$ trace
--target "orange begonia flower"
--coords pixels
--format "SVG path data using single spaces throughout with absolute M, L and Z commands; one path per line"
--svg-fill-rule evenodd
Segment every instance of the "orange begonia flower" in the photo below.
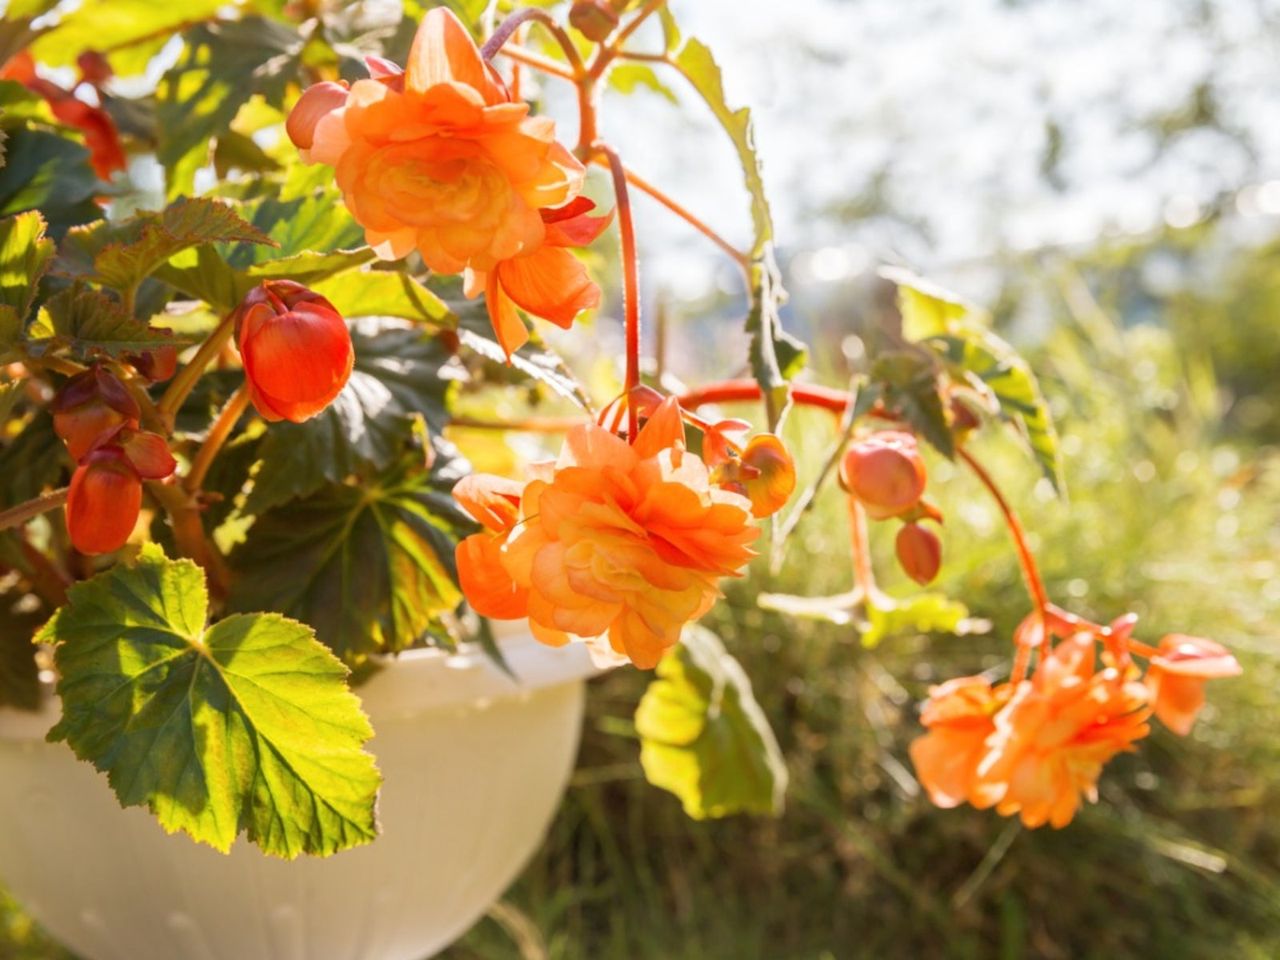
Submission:
M 658 407 L 631 445 L 591 422 L 570 431 L 557 462 L 536 466 L 533 479 L 521 489 L 500 478 L 476 477 L 454 489 L 459 502 L 490 529 L 460 543 L 456 556 L 464 592 L 479 613 L 504 619 L 528 617 L 535 637 L 552 645 L 607 635 L 610 647 L 644 669 L 655 666 L 665 650 L 676 643 L 685 624 L 703 615 L 719 595 L 717 579 L 734 575 L 755 555 L 749 545 L 757 536 L 746 497 L 715 487 L 704 461 L 684 448 L 684 431 L 678 404 L 671 398 Z M 519 488 L 518 514 L 506 507 Z
M 1159 654 L 1151 658 L 1145 680 L 1151 694 L 1154 713 L 1173 732 L 1184 736 L 1189 733 L 1205 700 L 1203 687 L 1206 680 L 1239 675 L 1243 671 L 1235 657 L 1223 646 L 1211 640 L 1172 633 L 1161 639 L 1159 646 Z
M 416 248 L 429 268 L 442 274 L 475 273 L 468 293 L 486 292 L 496 332 L 509 352 L 527 338 L 512 304 L 566 327 L 580 311 L 598 303 L 599 292 L 564 246 L 578 245 L 592 232 L 563 229 L 583 212 L 569 204 L 581 193 L 585 168 L 555 137 L 554 120 L 529 116 L 528 104 L 513 101 L 498 75 L 484 60 L 465 26 L 444 6 L 427 11 L 416 35 L 404 74 L 386 60 L 369 59 L 371 78 L 354 81 L 349 90 L 331 82 L 307 91 L 289 118 L 288 132 L 308 160 L 332 165 L 346 204 L 380 257 L 397 260 Z M 548 213 L 563 207 L 570 222 Z
M 950 808 L 972 800 L 978 769 L 987 751 L 986 742 L 995 730 L 994 716 L 1012 691 L 1008 684 L 994 689 L 988 680 L 980 676 L 967 676 L 954 679 L 930 689 L 930 696 L 922 711 L 921 722 L 930 732 L 912 742 L 909 752 L 920 781 L 933 803 L 940 807 Z
M 979 768 L 972 801 L 979 807 L 995 806 L 1001 815 L 1019 814 L 1025 826 L 1034 828 L 1047 823 L 1060 828 L 1072 820 L 1083 797 L 1096 801 L 1096 782 L 1105 763 L 1149 733 L 1147 691 L 1141 683 L 1111 666 L 1097 671 L 1094 637 L 1081 632 L 1045 652 L 1031 680 L 1018 683 L 1008 704 L 995 716 L 995 730 L 987 742 L 988 751 Z

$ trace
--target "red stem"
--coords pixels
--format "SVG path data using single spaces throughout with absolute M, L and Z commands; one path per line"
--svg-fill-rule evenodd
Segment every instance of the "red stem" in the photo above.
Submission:
M 1028 590 L 1039 615 L 1044 617 L 1050 604 L 1047 593 L 1039 573 L 1037 565 L 1027 540 L 1025 531 L 1018 516 L 986 469 L 967 451 L 960 449 L 958 454 L 974 473 L 996 502 L 1003 515 L 1016 549 Z
M 711 403 L 734 402 L 748 402 L 761 399 L 762 394 L 758 383 L 751 378 L 716 382 L 687 392 L 678 398 L 682 407 L 694 408 Z M 798 404 L 822 408 L 838 415 L 843 414 L 852 400 L 852 396 L 845 391 L 814 385 L 792 383 L 790 387 L 792 400 Z
M 854 587 L 862 590 L 869 604 L 877 590 L 870 552 L 865 512 L 856 498 L 850 495 L 848 501 L 850 518 L 851 546 L 855 582 Z
M 624 273 L 624 302 L 626 351 L 625 392 L 628 398 L 628 440 L 633 443 L 638 431 L 638 411 L 631 399 L 631 391 L 640 384 L 641 315 L 640 311 L 638 262 L 634 226 L 625 169 L 617 153 L 607 145 L 597 142 L 593 147 L 607 158 L 613 181 L 618 215 Z

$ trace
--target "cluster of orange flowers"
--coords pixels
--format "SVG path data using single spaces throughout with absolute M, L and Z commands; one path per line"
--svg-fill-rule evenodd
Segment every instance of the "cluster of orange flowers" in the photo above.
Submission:
M 598 305 L 601 292 L 569 248 L 591 244 L 611 218 L 586 216 L 595 205 L 580 196 L 585 176 L 584 165 L 556 140 L 554 120 L 530 116 L 528 103 L 515 101 L 497 73 L 483 58 L 464 25 L 444 6 L 428 10 L 415 38 L 405 70 L 381 58 L 368 58 L 371 77 L 350 84 L 326 82 L 310 86 L 288 117 L 287 131 L 306 159 L 331 165 L 348 207 L 379 256 L 396 260 L 416 249 L 428 267 L 441 274 L 464 274 L 468 297 L 484 293 L 494 332 L 508 356 L 528 340 L 516 307 L 567 329 L 580 312 Z
M 487 529 L 464 540 L 457 549 L 458 574 L 466 597 L 478 614 L 497 619 L 528 619 L 534 635 L 550 645 L 607 637 L 610 650 L 643 668 L 653 668 L 666 650 L 677 642 L 685 624 L 705 614 L 719 596 L 718 578 L 736 575 L 755 554 L 750 545 L 759 534 L 751 518 L 782 506 L 795 484 L 790 459 L 778 460 L 776 446 L 768 441 L 712 464 L 686 448 L 684 416 L 674 397 L 658 403 L 632 444 L 596 423 L 584 423 L 569 431 L 557 461 L 533 466 L 527 484 L 481 473 L 462 480 L 453 496 Z
M 1204 701 L 1204 681 L 1241 673 L 1240 665 L 1224 647 L 1210 640 L 1169 634 L 1153 649 L 1131 639 L 1135 618 L 1128 615 L 1103 628 L 1052 607 L 1025 620 L 1016 639 L 1024 650 L 1040 649 L 1040 660 L 1031 676 L 995 685 L 984 676 L 961 677 L 932 688 L 921 719 L 928 732 L 913 743 L 910 753 L 918 774 L 933 803 L 945 808 L 968 802 L 978 808 L 994 807 L 1001 815 L 1018 815 L 1027 827 L 1064 826 L 1072 820 L 1084 799 L 1096 801 L 1096 784 L 1105 763 L 1149 734 L 1152 713 L 1178 734 L 1188 734 Z M 1150 657 L 1144 677 L 1132 656 L 1136 654 Z

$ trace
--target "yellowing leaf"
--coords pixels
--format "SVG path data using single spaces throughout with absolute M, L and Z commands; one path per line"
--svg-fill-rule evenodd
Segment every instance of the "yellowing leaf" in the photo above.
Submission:
M 781 812 L 788 778 L 784 760 L 766 718 L 754 698 L 748 678 L 712 632 L 692 624 L 685 629 L 681 642 L 664 656 L 638 708 L 634 722 L 641 741 L 641 762 L 649 782 L 678 796 L 687 814 L 694 819 L 717 818 L 741 812 L 777 815 Z
M 168 832 L 183 831 L 225 853 L 242 830 L 269 855 L 291 859 L 303 853 L 326 855 L 371 841 L 376 833 L 374 806 L 380 778 L 371 755 L 361 748 L 373 731 L 346 683 L 347 669 L 314 638 L 311 628 L 276 614 L 238 614 L 207 627 L 208 598 L 200 569 L 188 560 L 169 561 L 156 545 L 147 545 L 134 567 L 119 566 L 71 588 L 68 601 L 41 631 L 37 639 L 54 645 L 64 716 L 49 734 L 50 741 L 66 741 L 78 756 L 104 772 L 123 806 L 147 805 Z

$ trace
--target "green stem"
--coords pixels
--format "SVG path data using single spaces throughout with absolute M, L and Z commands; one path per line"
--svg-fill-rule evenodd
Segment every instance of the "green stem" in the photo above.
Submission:
M 0 513 L 0 531 L 19 526 L 38 516 L 62 506 L 66 503 L 70 489 L 64 487 L 12 507 Z
M 157 412 L 171 429 L 174 417 L 193 389 L 207 367 L 218 355 L 234 333 L 236 311 L 232 311 L 223 318 L 219 325 L 204 342 L 188 364 L 173 378 L 157 406 Z

